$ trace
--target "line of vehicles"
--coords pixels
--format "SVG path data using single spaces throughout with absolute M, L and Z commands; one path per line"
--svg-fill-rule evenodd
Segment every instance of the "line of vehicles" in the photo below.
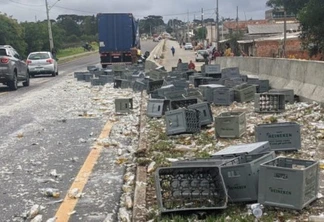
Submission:
M 130 64 L 135 63 L 140 56 L 139 54 L 141 46 L 140 42 L 138 22 L 131 13 L 100 13 L 97 15 L 98 23 L 99 51 L 100 57 L 100 61 L 102 68 L 106 68 L 109 65 L 117 63 Z M 57 60 L 50 51 L 31 52 L 25 61 L 11 45 L 0 45 L 0 83 L 8 86 L 10 90 L 17 90 L 18 86 L 18 83 L 22 82 L 23 86 L 29 86 L 31 77 L 42 74 L 51 74 L 53 77 L 59 74 Z M 147 51 L 143 58 L 148 56 Z
M 0 45 L 0 83 L 8 86 L 10 90 L 18 90 L 18 83 L 22 82 L 23 86 L 28 87 L 30 84 L 30 77 L 34 77 L 35 75 L 46 74 L 50 74 L 54 76 L 58 75 L 58 67 L 57 62 L 51 52 L 41 51 L 43 52 L 33 52 L 28 55 L 26 62 L 12 46 L 8 45 Z

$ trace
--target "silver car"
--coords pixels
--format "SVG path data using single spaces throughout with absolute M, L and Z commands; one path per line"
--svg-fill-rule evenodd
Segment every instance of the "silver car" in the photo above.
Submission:
M 18 86 L 18 82 L 23 82 L 23 86 L 29 86 L 30 82 L 26 64 L 18 53 L 12 46 L 8 45 L 0 45 L 0 83 L 2 83 L 6 85 L 12 90 L 17 90 Z
M 204 55 L 208 55 L 209 57 L 209 51 L 207 50 L 199 50 L 195 53 L 196 55 L 195 61 L 198 62 L 204 62 L 205 60 Z
M 31 52 L 27 58 L 27 62 L 29 74 L 33 77 L 36 75 L 46 74 L 50 74 L 55 77 L 58 73 L 58 65 L 56 60 L 52 54 L 51 52 L 43 51 L 39 52 Z
M 185 50 L 193 50 L 193 45 L 190 43 L 186 43 L 184 47 Z

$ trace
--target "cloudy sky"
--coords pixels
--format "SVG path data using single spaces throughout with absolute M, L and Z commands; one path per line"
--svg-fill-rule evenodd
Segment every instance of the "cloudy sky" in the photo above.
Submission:
M 58 15 L 63 14 L 91 15 L 103 12 L 131 12 L 138 18 L 142 18 L 148 15 L 161 15 L 166 22 L 170 19 L 176 18 L 187 22 L 188 12 L 189 10 L 189 19 L 201 19 L 201 8 L 204 8 L 204 18 L 215 18 L 216 0 L 58 0 L 48 0 L 50 8 L 50 19 L 56 19 Z M 20 21 L 27 21 L 44 20 L 46 16 L 45 0 L 0 0 L 0 11 Z M 226 17 L 236 18 L 236 9 L 238 5 L 239 20 L 251 19 L 264 19 L 265 15 L 265 10 L 270 9 L 265 6 L 267 0 L 219 0 L 219 13 L 220 17 Z

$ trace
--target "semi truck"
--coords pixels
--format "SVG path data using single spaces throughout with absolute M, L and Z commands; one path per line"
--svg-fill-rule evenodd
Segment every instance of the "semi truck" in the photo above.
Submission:
M 100 61 L 102 68 L 106 68 L 109 65 L 117 63 L 130 64 L 135 63 L 133 58 L 136 53 L 137 49 L 140 49 L 140 41 L 138 27 L 138 22 L 131 13 L 100 13 L 97 15 L 98 23 L 99 51 L 100 57 Z

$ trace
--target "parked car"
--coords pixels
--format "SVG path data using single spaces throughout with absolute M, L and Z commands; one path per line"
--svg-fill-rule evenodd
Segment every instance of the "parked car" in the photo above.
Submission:
M 196 55 L 195 61 L 198 62 L 204 62 L 205 60 L 203 55 L 205 54 L 209 55 L 209 51 L 207 50 L 199 50 L 195 53 Z
M 45 51 L 43 51 L 39 52 L 31 52 L 27 58 L 28 69 L 30 76 L 34 77 L 36 75 L 46 74 L 50 74 L 54 77 L 59 74 L 58 73 L 58 66 L 57 62 L 51 52 Z
M 18 82 L 23 82 L 23 86 L 29 86 L 30 83 L 28 70 L 26 64 L 18 53 L 12 46 L 8 45 L 0 45 L 0 83 L 2 83 L 10 88 L 10 90 L 17 90 L 18 88 Z
M 193 45 L 191 43 L 187 43 L 184 45 L 184 49 L 187 50 L 192 50 L 193 49 Z

